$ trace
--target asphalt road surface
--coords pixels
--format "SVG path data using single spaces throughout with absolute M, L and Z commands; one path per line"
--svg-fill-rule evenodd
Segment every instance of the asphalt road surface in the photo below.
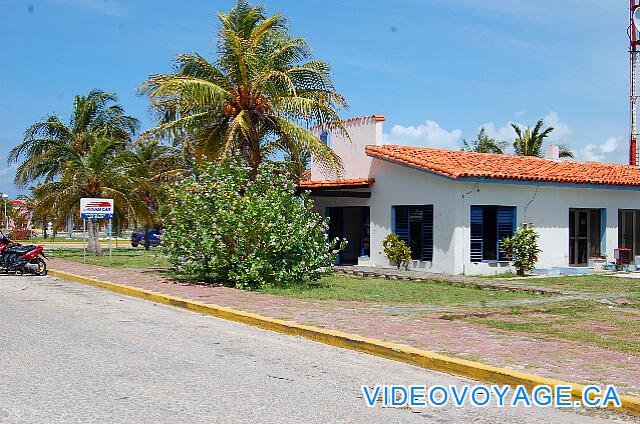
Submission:
M 98 289 L 51 278 L 0 276 L 0 423 L 405 423 L 590 423 L 629 420 L 617 414 L 594 415 L 544 408 L 422 408 L 416 409 L 367 408 L 360 392 L 361 384 L 464 384 L 470 381 L 367 355 L 261 330 L 239 324 L 122 296 Z

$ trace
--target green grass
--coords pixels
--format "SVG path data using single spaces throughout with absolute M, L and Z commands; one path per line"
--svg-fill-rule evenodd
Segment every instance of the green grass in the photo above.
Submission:
M 338 274 L 334 274 L 323 278 L 315 284 L 310 284 L 305 286 L 280 288 L 264 288 L 260 292 L 284 296 L 298 299 L 313 300 L 362 301 L 368 302 L 425 304 L 440 305 L 463 305 L 468 303 L 537 298 L 542 296 L 531 293 L 481 289 L 447 282 L 390 280 L 370 277 L 355 277 Z
M 621 278 L 613 276 L 591 274 L 583 276 L 558 277 L 509 281 L 513 285 L 523 284 L 588 293 L 600 293 L 610 301 L 615 302 L 618 298 L 623 297 L 631 303 L 624 305 L 607 305 L 593 301 L 573 301 L 560 304 L 531 306 L 512 308 L 496 308 L 497 314 L 485 318 L 469 316 L 461 319 L 468 322 L 520 334 L 525 333 L 557 337 L 566 340 L 576 341 L 589 346 L 594 346 L 635 355 L 640 353 L 640 279 Z M 614 293 L 630 293 L 620 297 Z
M 517 286 L 518 284 L 545 287 L 563 290 L 594 293 L 631 292 L 636 292 L 640 293 L 640 279 L 622 278 L 609 275 L 603 275 L 589 274 L 591 275 L 577 276 L 555 277 L 518 280 L 509 280 L 510 283 Z
M 637 305 L 632 305 L 611 308 L 605 305 L 592 301 L 575 301 L 557 304 L 552 307 L 545 306 L 509 308 L 502 313 L 485 318 L 473 317 L 467 317 L 462 320 L 472 323 L 516 333 L 527 333 L 552 336 L 567 340 L 571 340 L 608 349 L 631 354 L 640 354 L 640 313 L 637 309 Z M 629 299 L 640 304 L 640 296 Z
M 45 253 L 48 257 L 61 259 L 76 262 L 83 262 L 94 265 L 107 266 L 118 268 L 144 268 L 169 267 L 170 265 L 168 261 L 159 248 L 153 248 L 147 251 L 142 248 L 123 248 L 113 249 L 112 254 L 112 259 L 110 262 L 108 249 L 103 249 L 103 255 L 98 257 L 87 251 L 86 259 L 83 259 L 83 249 L 74 248 L 56 249 L 47 249 Z
M 29 241 L 36 243 L 53 243 L 51 242 L 60 243 L 82 243 L 83 241 L 88 242 L 88 240 L 81 237 L 66 238 L 65 236 L 58 235 L 55 239 L 50 236 L 45 239 L 45 238 L 39 236 L 37 237 L 32 237 Z M 121 237 L 117 242 L 119 244 L 130 245 L 130 239 Z M 104 237 L 100 237 L 101 243 L 108 243 L 108 238 Z M 116 241 L 115 235 L 111 242 L 115 245 Z
M 58 235 L 55 239 L 51 236 L 47 237 L 46 240 L 43 236 L 32 237 L 29 241 L 36 242 L 44 243 L 51 242 L 81 242 L 84 240 L 81 238 L 75 237 L 71 238 L 67 238 L 63 236 Z

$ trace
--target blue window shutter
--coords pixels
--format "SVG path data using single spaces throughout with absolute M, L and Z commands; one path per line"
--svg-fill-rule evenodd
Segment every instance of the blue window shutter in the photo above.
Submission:
M 497 209 L 497 224 L 498 260 L 503 260 L 507 259 L 504 253 L 500 243 L 502 239 L 513 236 L 516 223 L 515 207 L 509 207 L 499 206 Z
M 424 205 L 423 208 L 422 235 L 422 246 L 421 259 L 424 261 L 433 261 L 433 205 Z
M 483 225 L 484 209 L 480 206 L 471 206 L 470 221 L 470 258 L 471 262 L 481 262 L 483 258 Z
M 394 207 L 395 213 L 395 227 L 394 231 L 398 236 L 402 240 L 409 244 L 409 207 Z

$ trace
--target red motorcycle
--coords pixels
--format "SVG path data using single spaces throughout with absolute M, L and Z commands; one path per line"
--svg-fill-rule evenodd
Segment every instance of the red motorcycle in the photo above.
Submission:
M 28 245 L 23 245 L 13 242 L 0 231 L 0 270 L 4 272 L 14 272 L 19 274 L 23 274 L 27 273 L 42 276 L 47 275 L 47 270 L 44 252 L 44 246 Z

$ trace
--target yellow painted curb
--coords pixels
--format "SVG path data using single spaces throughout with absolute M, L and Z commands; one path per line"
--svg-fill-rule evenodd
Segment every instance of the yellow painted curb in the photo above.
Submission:
M 55 277 L 101 288 L 122 294 L 209 315 L 275 332 L 302 337 L 326 344 L 369 354 L 437 371 L 501 385 L 523 385 L 530 390 L 539 385 L 547 385 L 553 387 L 562 385 L 572 387 L 571 394 L 578 400 L 582 398 L 583 385 L 542 377 L 472 361 L 446 356 L 440 354 L 403 345 L 325 329 L 267 317 L 256 314 L 215 305 L 181 298 L 161 293 L 99 280 L 50 268 L 49 275 Z M 610 409 L 620 410 L 640 416 L 640 397 L 620 396 L 622 405 L 620 409 L 609 405 Z

